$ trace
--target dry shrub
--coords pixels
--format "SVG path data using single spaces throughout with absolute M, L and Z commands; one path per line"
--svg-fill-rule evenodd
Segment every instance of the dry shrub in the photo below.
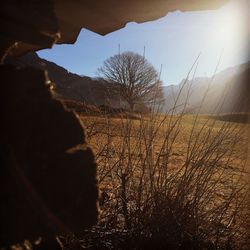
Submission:
M 100 200 L 101 212 L 99 224 L 93 231 L 85 236 L 85 241 L 92 238 L 94 233 L 103 242 L 102 247 L 108 249 L 229 249 L 247 249 L 247 197 L 248 187 L 246 178 L 247 140 L 246 131 L 248 127 L 238 123 L 219 121 L 208 116 L 204 117 L 197 115 L 189 116 L 185 114 L 186 103 L 181 113 L 175 115 L 174 108 L 163 116 L 154 111 L 149 115 L 142 115 L 139 120 L 134 120 L 124 117 L 114 120 L 108 117 L 103 117 L 101 125 L 96 119 L 89 127 L 97 133 L 88 134 L 90 141 L 95 149 L 97 162 L 99 167 L 99 179 L 101 190 Z M 91 244 L 100 244 L 97 239 L 94 243 L 90 240 Z
M 225 122 L 216 127 L 217 120 L 211 119 L 202 119 L 197 116 L 193 120 L 193 124 L 188 133 L 182 133 L 184 115 L 172 116 L 164 116 L 152 115 L 148 117 L 142 117 L 139 121 L 135 122 L 125 118 L 121 118 L 119 127 L 109 130 L 111 121 L 107 117 L 107 129 L 98 140 L 96 151 L 96 155 L 99 168 L 99 179 L 102 190 L 100 203 L 102 211 L 99 225 L 111 231 L 116 230 L 122 232 L 127 231 L 126 235 L 132 242 L 133 247 L 139 248 L 151 244 L 152 247 L 178 249 L 182 247 L 199 249 L 233 248 L 238 244 L 243 244 L 245 231 L 242 224 L 246 212 L 245 201 L 247 191 L 244 172 L 246 152 L 239 151 L 239 141 L 243 150 L 246 138 L 241 126 Z M 182 154 L 179 151 L 180 138 L 182 141 Z

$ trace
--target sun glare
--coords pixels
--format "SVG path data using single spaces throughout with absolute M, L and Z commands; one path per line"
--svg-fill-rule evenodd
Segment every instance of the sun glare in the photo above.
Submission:
M 218 27 L 216 27 L 214 36 L 213 37 L 214 42 L 218 45 L 223 49 L 227 51 L 230 50 L 236 50 L 243 47 L 247 45 L 246 43 L 247 39 L 246 40 L 247 30 L 247 12 L 246 8 L 249 4 L 245 0 L 241 1 L 233 1 L 228 5 L 222 9 L 221 8 L 221 13 L 218 17 Z

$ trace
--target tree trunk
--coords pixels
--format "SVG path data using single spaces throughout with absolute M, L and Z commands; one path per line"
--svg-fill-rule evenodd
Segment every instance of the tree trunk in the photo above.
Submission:
M 129 102 L 130 110 L 132 113 L 134 111 L 134 107 L 135 103 L 133 102 Z

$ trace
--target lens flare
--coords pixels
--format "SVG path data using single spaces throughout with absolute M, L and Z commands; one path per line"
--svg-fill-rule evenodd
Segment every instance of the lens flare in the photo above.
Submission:
M 248 56 L 247 49 L 248 49 L 249 33 L 247 22 L 249 13 L 248 14 L 249 6 L 249 2 L 246 0 L 241 0 L 237 1 L 230 1 L 232 2 L 221 9 L 221 13 L 218 17 L 218 26 L 213 37 L 214 42 L 219 45 L 224 49 L 226 54 L 229 51 L 239 51 L 239 49 L 244 50 L 245 53 L 235 53 L 235 56 L 246 57 Z

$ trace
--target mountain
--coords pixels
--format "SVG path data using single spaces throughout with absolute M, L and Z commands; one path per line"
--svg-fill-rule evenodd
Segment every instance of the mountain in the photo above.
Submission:
M 248 101 L 250 93 L 250 82 L 249 78 L 250 70 L 250 62 L 233 67 L 229 68 L 218 73 L 212 77 L 197 77 L 192 80 L 183 79 L 178 85 L 170 85 L 163 88 L 165 103 L 162 111 L 172 111 L 175 106 L 174 113 L 182 112 L 185 106 L 185 113 L 194 113 L 196 112 L 209 114 L 213 113 L 248 112 Z M 82 76 L 69 72 L 62 67 L 54 63 L 41 58 L 34 52 L 18 58 L 8 58 L 7 62 L 20 67 L 29 66 L 47 70 L 49 77 L 56 86 L 55 91 L 58 97 L 61 98 L 83 102 L 97 106 L 106 105 L 115 108 L 126 108 L 126 104 L 118 94 L 113 92 L 110 84 L 99 79 L 86 76 Z
M 221 113 L 240 112 L 244 112 L 248 110 L 248 106 L 245 104 L 250 92 L 243 91 L 243 89 L 249 90 L 250 83 L 248 77 L 249 79 L 250 62 L 229 68 L 218 73 L 212 77 L 199 77 L 189 80 L 184 79 L 177 85 L 172 85 L 164 87 L 164 95 L 165 99 L 164 110 L 173 112 L 172 111 L 175 106 L 174 113 L 182 112 L 182 111 L 185 106 L 185 113 L 193 113 L 197 112 L 202 113 Z
M 33 52 L 34 53 L 29 53 L 24 56 L 16 58 L 8 58 L 6 62 L 20 67 L 31 66 L 37 68 L 47 70 L 50 80 L 56 85 L 55 89 L 56 95 L 60 98 L 68 99 L 83 102 L 97 106 L 104 105 L 108 105 L 114 107 L 118 107 L 121 101 L 119 96 L 113 94 L 112 89 L 107 82 L 104 82 L 99 79 L 94 79 L 87 76 L 80 76 L 67 71 L 66 69 L 54 63 L 41 58 L 37 54 Z

